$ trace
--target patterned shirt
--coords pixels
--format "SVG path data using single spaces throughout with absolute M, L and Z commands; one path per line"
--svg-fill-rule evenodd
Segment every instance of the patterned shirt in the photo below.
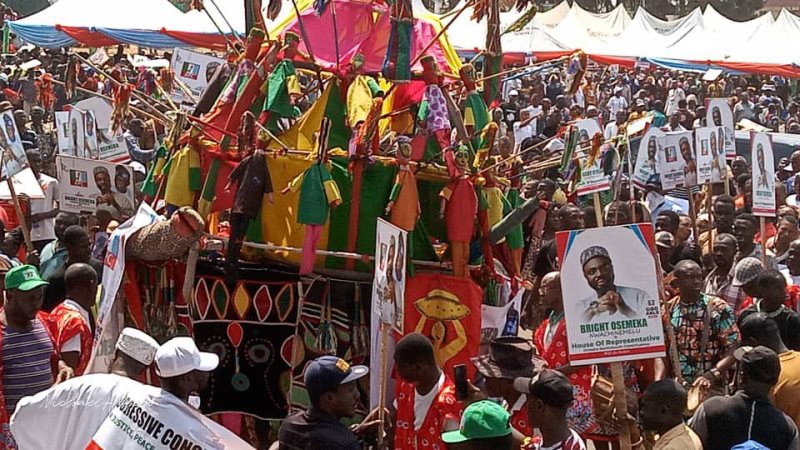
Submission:
M 739 287 L 732 286 L 732 282 L 734 273 L 733 268 L 726 274 L 718 273 L 716 268 L 709 273 L 705 280 L 703 292 L 710 295 L 718 297 L 726 301 L 736 316 L 744 308 L 743 304 L 748 295 Z
M 703 294 L 698 302 L 690 304 L 685 304 L 677 297 L 671 301 L 668 320 L 674 330 L 682 377 L 688 383 L 693 383 L 696 378 L 715 366 L 717 362 L 726 356 L 727 352 L 739 343 L 739 334 L 735 322 L 735 317 L 731 308 L 723 299 Z M 709 322 L 710 326 L 707 343 L 704 356 L 701 353 L 702 334 L 705 321 L 705 316 L 709 302 L 711 314 Z
M 17 403 L 22 397 L 33 395 L 52 386 L 54 381 L 51 360 L 54 350 L 52 341 L 44 325 L 39 319 L 34 319 L 33 324 L 33 329 L 29 331 L 17 330 L 4 326 L 0 326 L 2 334 L 3 391 L 6 402 L 6 410 L 11 414 L 15 409 Z

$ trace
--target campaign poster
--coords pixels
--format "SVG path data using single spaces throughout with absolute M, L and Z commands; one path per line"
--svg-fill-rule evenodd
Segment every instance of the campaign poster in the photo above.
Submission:
M 584 119 L 576 122 L 575 125 L 578 133 L 578 142 L 576 152 L 581 157 L 581 179 L 576 188 L 578 196 L 609 190 L 611 186 L 609 178 L 604 172 L 601 166 L 601 158 L 598 156 L 592 165 L 586 167 L 585 163 L 592 145 L 592 138 L 599 133 L 602 135 L 602 130 L 596 119 Z
M 104 204 L 116 209 L 119 218 L 124 218 L 132 216 L 134 212 L 134 193 L 131 167 L 121 164 L 116 164 L 98 160 L 78 158 L 59 154 L 57 167 L 59 182 L 59 198 L 60 210 L 78 213 L 93 213 L 99 205 Z
M 715 127 L 713 132 L 709 136 L 709 146 L 712 154 L 711 179 L 711 183 L 720 183 L 725 181 L 727 176 L 727 166 L 725 148 L 724 150 L 725 134 L 724 127 Z
M 403 335 L 404 305 L 407 251 L 407 232 L 382 219 L 377 218 L 375 272 L 373 284 L 372 307 L 374 311 L 380 311 L 380 320 L 394 329 L 402 336 Z
M 767 133 L 750 131 L 753 200 L 752 211 L 755 216 L 775 217 L 776 212 L 775 181 L 775 175 L 772 145 L 771 137 Z
M 58 153 L 68 153 L 70 150 L 70 136 L 69 115 L 69 111 L 57 111 L 54 113 L 55 117 L 55 124 L 57 140 Z
M 69 112 L 70 155 L 73 156 L 84 158 L 88 157 L 85 146 L 84 131 L 84 126 L 85 122 L 82 111 L 77 108 L 71 108 Z
M 0 173 L 0 179 L 4 179 L 12 177 L 30 166 L 29 165 L 27 158 L 11 109 L 0 113 L 2 120 L 2 133 L 0 133 L 1 146 L 3 151 L 2 170 Z
M 695 143 L 697 166 L 697 180 L 699 184 L 704 184 L 711 183 L 711 178 L 712 164 L 715 160 L 710 147 L 712 138 L 716 148 L 716 127 L 703 127 L 695 130 Z
M 649 127 L 640 141 L 633 178 L 634 187 L 644 190 L 647 182 L 651 176 L 658 174 L 658 155 L 663 152 L 665 141 L 665 134 L 659 127 Z
M 697 166 L 694 153 L 693 134 L 690 130 L 685 132 L 669 132 L 665 133 L 664 151 L 659 153 L 658 158 L 658 163 L 660 178 L 664 192 L 676 188 L 693 186 L 697 184 Z
M 734 159 L 736 154 L 733 115 L 730 105 L 726 99 L 722 98 L 713 98 L 708 101 L 706 123 L 710 127 L 723 127 L 724 131 L 724 142 L 722 146 L 727 159 Z
M 120 293 L 119 302 L 117 295 L 124 276 L 125 264 L 125 246 L 128 238 L 141 229 L 163 219 L 147 203 L 142 202 L 137 211 L 136 215 L 120 225 L 109 237 L 106 256 L 103 262 L 104 272 L 102 283 L 102 298 L 97 307 L 98 312 L 91 356 L 86 373 L 108 373 L 115 353 L 115 344 L 124 326 L 125 318 L 125 299 L 124 292 Z
M 218 67 L 226 62 L 222 59 L 217 57 L 180 48 L 175 48 L 172 55 L 171 68 L 175 75 L 175 77 L 185 84 L 197 100 L 202 95 Z M 184 96 L 183 91 L 176 87 L 172 93 L 173 99 L 179 102 L 188 101 L 192 101 Z
M 93 111 L 86 111 L 83 115 L 84 121 L 84 137 L 85 141 L 84 148 L 90 159 L 99 159 L 99 153 L 97 132 L 98 130 L 96 117 Z
M 571 365 L 586 365 L 662 357 L 666 354 L 661 317 L 653 225 L 648 223 L 581 230 L 557 232 L 556 241 L 561 266 L 563 299 L 575 299 L 565 305 L 565 317 L 569 347 L 567 351 Z
M 111 162 L 120 163 L 125 163 L 130 161 L 130 156 L 121 129 L 115 133 L 110 129 L 111 117 L 113 109 L 111 102 L 101 98 L 89 98 L 74 104 L 74 107 L 88 114 L 90 111 L 93 115 L 93 121 L 96 126 L 96 132 L 94 138 L 87 136 L 87 140 L 91 142 L 96 141 L 97 150 L 95 152 L 90 149 L 89 154 L 94 156 L 85 156 Z M 72 155 L 81 157 L 81 155 Z

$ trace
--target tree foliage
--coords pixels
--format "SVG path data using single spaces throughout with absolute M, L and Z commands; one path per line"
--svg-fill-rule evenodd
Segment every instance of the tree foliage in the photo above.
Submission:
M 738 21 L 748 20 L 757 16 L 764 4 L 764 0 L 716 0 L 712 1 L 702 0 L 621 0 L 629 13 L 633 15 L 639 7 L 643 7 L 652 14 L 663 19 L 683 16 L 689 13 L 697 7 L 705 8 L 706 5 L 711 5 L 725 16 Z M 573 0 L 581 7 L 587 10 L 598 13 L 611 11 L 615 7 L 615 3 L 610 0 Z M 540 2 L 541 10 L 545 10 L 553 5 L 552 0 Z

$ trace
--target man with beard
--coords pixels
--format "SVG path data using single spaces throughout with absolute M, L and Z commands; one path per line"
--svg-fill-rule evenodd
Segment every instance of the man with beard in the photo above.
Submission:
M 129 216 L 133 209 L 132 204 L 127 197 L 116 194 L 112 191 L 110 174 L 105 167 L 99 166 L 94 168 L 93 172 L 95 184 L 100 193 L 96 200 L 96 205 L 106 204 L 115 208 L 121 216 L 126 212 Z
M 787 251 L 785 260 L 786 268 L 781 270 L 782 275 L 786 278 L 788 284 L 792 286 L 796 286 L 800 285 L 800 239 L 791 242 Z
M 594 245 L 587 248 L 580 254 L 580 261 L 586 281 L 596 293 L 580 301 L 577 307 L 585 321 L 605 320 L 631 318 L 644 315 L 644 309 L 651 297 L 641 289 L 616 285 L 613 263 L 607 250 L 603 247 Z

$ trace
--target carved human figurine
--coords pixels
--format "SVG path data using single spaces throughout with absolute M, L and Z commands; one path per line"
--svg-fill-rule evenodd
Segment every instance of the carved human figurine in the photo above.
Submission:
M 440 151 L 444 152 L 449 146 L 449 141 L 452 129 L 448 114 L 447 104 L 441 89 L 442 81 L 442 77 L 434 56 L 426 55 L 420 61 L 423 68 L 422 77 L 426 84 L 422 102 L 417 116 L 418 124 L 421 130 L 435 138 L 440 147 Z
M 395 144 L 396 154 L 397 172 L 390 196 L 390 200 L 386 207 L 386 212 L 389 216 L 391 223 L 407 231 L 413 231 L 421 212 L 419 202 L 416 178 L 412 168 L 410 159 L 412 151 L 411 140 L 408 136 L 399 136 Z
M 469 277 L 468 267 L 469 247 L 473 234 L 475 220 L 477 216 L 478 202 L 474 186 L 469 169 L 469 163 L 470 159 L 468 150 L 462 144 L 455 152 L 450 147 L 445 153 L 445 159 L 451 182 L 441 191 L 440 217 L 444 218 L 450 247 L 454 276 Z
M 475 136 L 474 134 L 483 130 L 490 121 L 486 104 L 477 90 L 476 82 L 474 81 L 475 75 L 475 68 L 470 64 L 465 64 L 459 70 L 459 74 L 464 87 L 465 100 L 463 117 L 466 130 L 469 136 L 473 136 L 471 140 L 474 148 L 480 148 L 482 140 L 481 136 Z

